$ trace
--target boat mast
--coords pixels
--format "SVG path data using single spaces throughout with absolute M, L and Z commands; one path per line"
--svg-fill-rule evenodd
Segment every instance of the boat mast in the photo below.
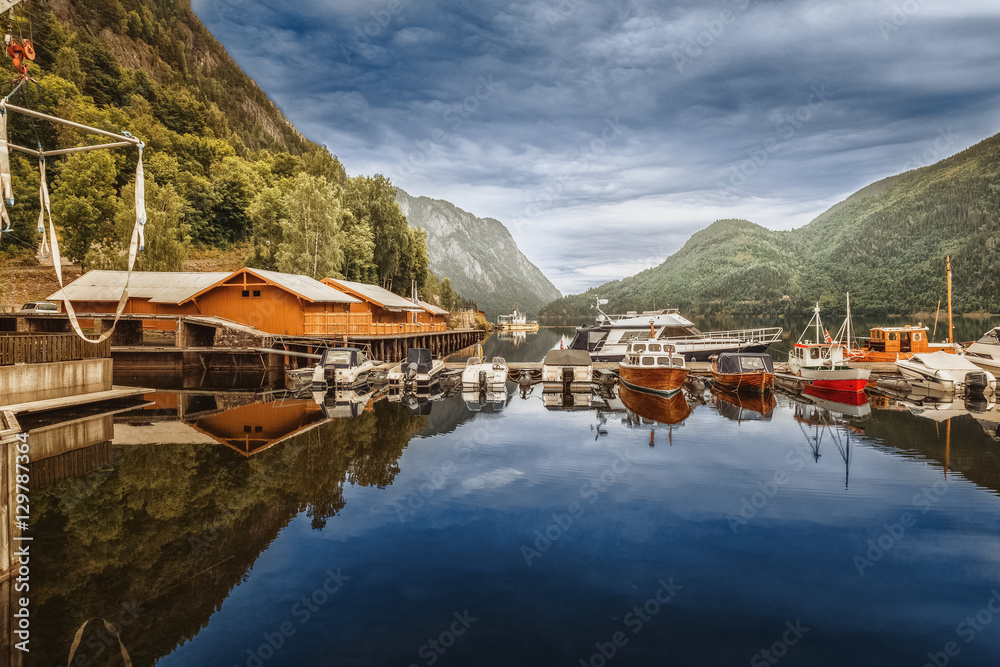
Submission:
M 819 343 L 823 340 L 821 337 L 821 329 L 820 310 L 818 302 L 817 302 L 814 310 L 816 333 L 815 343 Z
M 953 334 L 952 300 L 952 281 L 950 263 L 950 255 L 946 257 L 947 279 L 948 313 L 948 325 L 949 329 L 948 333 L 950 345 L 954 345 Z

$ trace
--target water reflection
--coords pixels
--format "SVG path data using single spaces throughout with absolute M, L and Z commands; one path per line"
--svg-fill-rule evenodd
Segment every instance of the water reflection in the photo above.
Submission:
M 711 392 L 714 404 L 719 414 L 728 419 L 739 422 L 750 420 L 770 420 L 776 404 L 774 392 L 770 391 L 759 394 L 751 394 L 731 392 L 721 388 L 713 386 Z
M 535 386 L 496 409 L 492 400 L 471 411 L 468 397 L 387 400 L 372 392 L 323 396 L 322 402 L 251 393 L 156 392 L 139 411 L 96 416 L 91 424 L 39 425 L 31 437 L 64 439 L 46 428 L 80 429 L 80 460 L 34 490 L 33 528 L 38 545 L 33 625 L 40 639 L 29 664 L 63 665 L 75 632 L 89 617 L 116 620 L 135 665 L 244 665 L 265 634 L 290 621 L 297 632 L 265 664 L 425 664 L 417 651 L 457 609 L 480 619 L 445 658 L 452 664 L 576 664 L 620 628 L 623 615 L 655 593 L 657 579 L 674 577 L 684 588 L 617 655 L 615 665 L 745 663 L 789 621 L 800 617 L 813 633 L 786 658 L 789 665 L 912 664 L 953 637 L 955 623 L 994 583 L 997 561 L 997 501 L 965 480 L 1000 495 L 1000 451 L 977 419 L 997 424 L 995 407 L 937 421 L 883 396 L 866 415 L 820 396 L 774 396 L 759 405 L 737 404 L 713 392 L 714 409 L 697 408 L 698 395 L 686 391 L 653 406 L 618 389 L 568 395 Z M 946 474 L 950 491 L 881 563 L 861 578 L 850 558 L 911 506 L 911 497 Z M 341 566 L 350 583 L 303 624 L 289 610 Z M 81 649 L 91 665 L 120 664 L 116 646 L 95 623 L 84 632 Z M 584 508 L 528 567 L 521 551 L 574 503 Z M 738 533 L 726 521 L 779 472 L 787 475 Z M 966 650 L 971 664 L 986 664 L 1000 648 L 997 636 L 985 634 Z M 649 447 L 656 440 L 682 423 L 686 447 Z M 718 618 L 727 619 L 724 637 L 718 635 Z

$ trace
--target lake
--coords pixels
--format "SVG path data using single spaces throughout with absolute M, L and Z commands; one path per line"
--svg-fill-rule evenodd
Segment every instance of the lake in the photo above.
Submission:
M 32 473 L 45 484 L 33 490 L 32 665 L 65 665 L 76 631 L 90 618 L 113 622 L 134 665 L 240 667 L 327 665 L 799 665 L 996 664 L 1000 656 L 1000 417 L 994 404 L 909 406 L 879 397 L 871 406 L 830 406 L 778 393 L 773 404 L 735 406 L 705 392 L 683 395 L 663 425 L 625 410 L 616 392 L 562 409 L 537 385 L 523 395 L 516 391 L 499 405 L 467 406 L 460 394 L 411 411 L 404 404 L 362 396 L 332 420 L 312 400 L 278 399 L 248 392 L 158 392 L 140 410 L 77 417 L 73 424 L 26 424 L 35 438 L 54 428 L 76 433 L 92 421 L 101 424 L 100 441 Z M 81 636 L 74 665 L 121 665 L 119 642 L 99 622 L 91 622 Z M 509 359 L 538 358 L 566 332 L 544 329 L 517 342 L 494 335 L 486 344 Z

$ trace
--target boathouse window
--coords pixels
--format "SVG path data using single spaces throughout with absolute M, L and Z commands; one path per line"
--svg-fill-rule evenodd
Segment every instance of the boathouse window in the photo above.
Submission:
M 259 290 L 253 290 L 253 297 L 260 297 L 261 295 L 261 291 Z
M 249 290 L 243 290 L 241 294 L 242 297 L 249 297 L 250 295 L 250 294 Z

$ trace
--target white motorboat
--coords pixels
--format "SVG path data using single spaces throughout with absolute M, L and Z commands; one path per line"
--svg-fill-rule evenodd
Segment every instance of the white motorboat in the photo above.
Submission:
M 989 396 L 996 391 L 996 379 L 994 375 L 976 365 L 964 356 L 938 351 L 937 352 L 916 354 L 909 359 L 900 359 L 896 361 L 897 370 L 908 380 L 931 389 L 951 394 L 961 392 Z
M 445 368 L 445 361 L 433 359 L 431 351 L 425 348 L 409 348 L 407 352 L 407 358 L 389 370 L 385 377 L 391 390 L 405 390 L 427 392 L 440 383 L 440 377 Z
M 1000 327 L 995 327 L 983 335 L 980 339 L 973 343 L 964 351 L 964 357 L 982 369 L 991 373 L 995 376 L 1000 372 Z
M 653 340 L 672 344 L 677 353 L 688 361 L 696 360 L 703 361 L 708 360 L 710 356 L 725 352 L 764 352 L 770 344 L 776 342 L 780 337 L 783 328 L 778 327 L 711 332 L 702 332 L 675 309 L 639 312 L 630 311 L 623 315 L 607 315 L 599 308 L 608 301 L 600 298 L 596 306 L 598 314 L 596 325 L 579 327 L 568 349 L 588 351 L 594 361 L 611 362 L 620 362 L 625 356 L 629 342 Z
M 498 393 L 505 390 L 508 373 L 508 368 L 504 358 L 495 355 L 491 361 L 487 361 L 482 351 L 482 347 L 477 344 L 476 355 L 468 359 L 462 373 L 462 392 L 477 391 L 493 392 Z
M 320 359 L 313 371 L 312 380 L 312 391 L 323 391 L 330 387 L 351 387 L 362 384 L 367 381 L 369 376 L 376 366 L 361 349 L 352 347 L 328 348 L 323 351 Z
M 575 393 L 579 391 L 590 392 L 593 375 L 593 363 L 590 356 L 586 351 L 578 350 L 550 350 L 543 361 L 542 376 L 545 391 L 561 391 L 565 393 Z

